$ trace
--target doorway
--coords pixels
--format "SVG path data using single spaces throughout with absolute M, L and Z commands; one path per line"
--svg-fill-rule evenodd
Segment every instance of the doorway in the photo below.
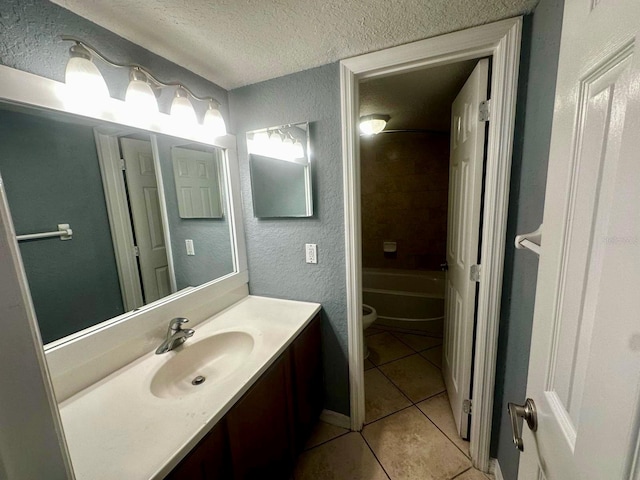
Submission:
M 474 466 L 484 471 L 489 471 L 489 453 L 499 314 L 512 146 L 521 27 L 521 18 L 516 18 L 341 61 L 341 82 L 342 104 L 347 292 L 351 410 L 351 426 L 353 430 L 361 430 L 364 422 L 364 349 L 361 320 L 362 310 L 362 256 L 360 180 L 360 140 L 357 127 L 360 112 L 358 96 L 359 82 L 423 68 L 441 66 L 461 61 L 490 57 L 492 61 L 492 75 L 490 87 L 492 93 L 490 120 L 487 129 L 487 150 L 485 170 L 485 187 L 482 197 L 484 208 L 481 233 L 483 240 L 481 248 L 482 267 L 479 274 L 476 329 L 474 348 L 473 384 L 471 390 L 473 413 L 470 430 L 470 453 Z
M 129 311 L 163 298 L 176 291 L 176 285 L 170 243 L 168 239 L 168 222 L 164 206 L 161 169 L 156 153 L 155 137 L 146 135 L 95 131 L 95 135 L 114 249 L 125 310 Z

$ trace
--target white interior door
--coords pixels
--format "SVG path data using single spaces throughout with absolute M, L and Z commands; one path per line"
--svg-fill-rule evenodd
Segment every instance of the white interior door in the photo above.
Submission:
M 638 432 L 639 425 L 640 347 L 640 134 L 640 59 L 637 42 L 640 31 L 640 2 L 636 0 L 572 0 L 565 3 L 544 215 L 544 226 L 538 278 L 527 392 L 537 407 L 538 428 L 535 434 L 525 427 L 519 479 L 595 480 L 640 479 Z M 518 403 L 525 399 L 508 399 Z
M 443 354 L 443 374 L 458 432 L 464 438 L 468 437 L 469 417 L 464 408 L 464 401 L 470 398 L 473 335 L 476 292 L 476 284 L 470 275 L 471 266 L 477 263 L 480 222 L 480 214 L 485 135 L 485 124 L 479 120 L 479 107 L 481 102 L 487 99 L 488 71 L 488 60 L 484 59 L 479 62 L 452 105 L 452 120 L 450 158 L 447 249 L 448 269 L 445 296 L 445 330 Z
M 120 140 L 126 171 L 127 187 L 131 209 L 132 221 L 139 253 L 139 262 L 145 303 L 149 303 L 170 294 L 171 290 L 166 248 L 159 201 L 158 189 L 151 143 L 148 141 L 126 138 Z
M 222 210 L 221 194 L 219 185 L 218 166 L 216 159 L 217 153 L 201 151 L 185 148 L 172 148 L 172 157 L 178 201 L 179 214 L 181 218 L 222 218 Z

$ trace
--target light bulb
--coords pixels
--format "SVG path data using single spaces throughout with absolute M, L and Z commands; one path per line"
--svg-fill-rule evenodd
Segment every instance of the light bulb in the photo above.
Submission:
M 304 148 L 301 142 L 297 141 L 296 141 L 293 146 L 292 154 L 293 158 L 297 159 L 299 158 L 303 158 L 305 157 L 305 153 Z
M 187 92 L 181 88 L 176 89 L 175 97 L 172 102 L 170 113 L 172 117 L 184 127 L 189 128 L 197 124 L 197 117 L 194 109 L 190 101 L 187 96 Z
M 227 133 L 225 122 L 219 110 L 213 102 L 209 102 L 209 107 L 205 114 L 203 122 L 204 127 L 209 131 L 216 137 L 225 136 Z
M 268 150 L 269 141 L 269 137 L 266 131 L 263 131 L 254 133 L 253 140 L 250 153 L 256 153 L 254 154 L 264 155 Z
M 289 137 L 287 137 L 283 140 L 282 145 L 282 151 L 284 156 L 291 159 L 292 158 L 296 158 L 294 157 L 295 151 L 294 143 L 293 140 Z
M 65 83 L 67 87 L 67 96 L 66 100 L 68 104 L 72 109 L 81 110 L 97 110 L 102 109 L 109 98 L 109 91 L 106 83 L 99 70 L 91 60 L 91 53 L 83 46 L 78 44 L 70 47 L 70 53 L 71 57 L 67 64 L 65 72 Z
M 158 113 L 158 105 L 153 91 L 150 85 L 148 84 L 146 75 L 141 71 L 134 69 L 131 73 L 131 80 L 128 86 L 125 97 L 125 101 L 131 112 L 142 119 L 147 119 L 147 117 Z
M 385 127 L 389 117 L 385 115 L 374 114 L 360 118 L 360 123 L 359 125 L 361 133 L 368 135 L 374 135 L 380 133 Z

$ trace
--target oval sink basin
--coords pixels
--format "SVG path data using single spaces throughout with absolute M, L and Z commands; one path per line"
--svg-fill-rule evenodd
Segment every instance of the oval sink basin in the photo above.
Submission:
M 216 334 L 190 344 L 188 339 L 182 348 L 156 372 L 152 379 L 150 387 L 152 394 L 161 398 L 174 398 L 195 393 L 203 389 L 207 385 L 214 384 L 230 376 L 241 366 L 252 351 L 254 346 L 254 338 L 246 332 L 234 331 Z

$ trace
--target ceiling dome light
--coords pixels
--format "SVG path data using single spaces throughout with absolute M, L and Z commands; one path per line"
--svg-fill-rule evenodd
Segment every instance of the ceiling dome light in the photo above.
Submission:
M 180 87 L 175 91 L 175 96 L 172 102 L 170 113 L 172 117 L 186 127 L 192 126 L 198 124 L 196 113 L 189 99 L 186 91 Z
M 132 68 L 130 76 L 131 79 L 126 92 L 125 101 L 134 114 L 144 117 L 158 113 L 158 106 L 155 94 L 148 82 L 148 77 L 144 72 L 137 68 Z
M 106 83 L 99 70 L 93 62 L 91 53 L 83 45 L 77 44 L 71 47 L 69 51 L 70 57 L 65 70 L 65 82 L 67 86 L 68 94 L 68 99 L 71 103 L 79 108 L 86 109 L 90 109 L 104 105 L 109 97 L 109 91 Z
M 362 134 L 367 135 L 374 135 L 379 133 L 385 128 L 386 124 L 390 118 L 388 115 L 373 114 L 373 115 L 364 116 L 360 118 L 360 122 L 359 127 Z
M 209 103 L 208 109 L 205 114 L 203 122 L 204 127 L 212 133 L 215 137 L 219 137 L 227 135 L 226 125 L 223 117 L 219 109 L 220 105 L 216 102 L 212 100 Z

